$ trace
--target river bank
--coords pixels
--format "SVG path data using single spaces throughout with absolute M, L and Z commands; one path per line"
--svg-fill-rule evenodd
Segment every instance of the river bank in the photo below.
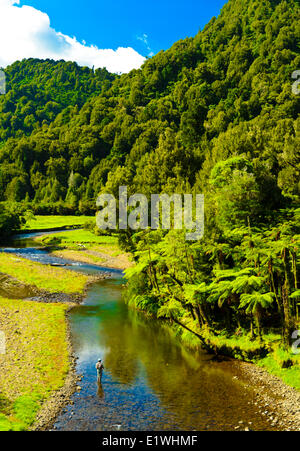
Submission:
M 132 266 L 132 265 L 127 254 L 121 254 L 114 256 L 108 253 L 107 250 L 101 250 L 101 252 L 98 250 L 94 251 L 90 250 L 85 250 L 77 251 L 64 249 L 66 250 L 52 250 L 51 255 L 61 258 L 63 258 L 74 261 L 74 262 L 78 261 L 84 263 L 93 264 L 108 268 L 125 270 Z
M 82 228 L 88 223 L 95 221 L 95 216 L 68 216 L 50 215 L 43 216 L 37 215 L 27 221 L 19 232 L 21 234 L 41 232 L 45 232 L 60 231 L 67 229 L 71 229 Z
M 74 272 L 71 272 L 62 267 L 57 267 L 50 265 L 45 265 L 38 262 L 27 259 L 12 253 L 0 253 L 0 273 L 5 274 L 18 281 L 25 286 L 31 286 L 35 290 L 53 294 L 56 293 L 63 293 L 72 296 L 84 295 L 87 284 L 91 282 L 91 278 L 85 275 Z
M 256 405 L 259 412 L 264 415 L 271 426 L 286 431 L 300 431 L 300 392 L 294 388 L 288 386 L 278 377 L 269 373 L 268 371 L 254 364 L 246 362 L 240 362 L 235 360 L 234 363 L 238 368 L 241 380 L 245 381 L 246 385 L 255 387 L 256 395 Z
M 118 239 L 114 236 L 97 236 L 86 230 L 74 230 L 54 233 L 50 236 L 46 235 L 42 235 L 35 237 L 34 241 L 43 246 L 47 246 L 50 255 L 60 258 L 70 260 L 74 262 L 80 262 L 94 265 L 98 265 L 102 267 L 125 270 L 129 268 L 133 265 L 129 254 L 121 251 L 118 245 Z
M 0 430 L 11 430 L 46 429 L 55 418 L 63 406 L 67 405 L 78 381 L 75 369 L 75 361 L 70 334 L 68 315 L 72 308 L 82 302 L 90 285 L 111 277 L 109 272 L 92 275 L 80 274 L 61 267 L 54 267 L 26 259 L 11 253 L 0 253 L 0 330 L 4 334 L 6 343 L 6 353 L 0 356 L 0 391 Z
M 25 283 L 9 275 L 0 272 L 0 297 L 11 299 L 17 299 L 25 301 L 32 301 L 47 304 L 56 303 L 69 304 L 67 305 L 79 304 L 83 301 L 89 286 L 101 280 L 111 277 L 109 273 L 96 276 L 90 276 L 86 282 L 83 291 L 80 293 L 73 293 L 55 292 L 51 293 L 43 289 L 37 288 L 36 286 Z
M 72 306 L 60 303 L 52 304 L 47 304 L 21 300 L 0 298 L 0 329 L 5 339 L 5 352 L 0 355 L 0 430 L 27 430 L 34 422 L 38 412 L 51 393 L 57 392 L 65 383 L 65 379 L 69 373 L 70 365 L 68 339 L 68 326 L 66 320 L 66 312 Z
M 57 417 L 64 407 L 71 403 L 71 396 L 75 393 L 78 388 L 78 383 L 82 380 L 82 376 L 78 375 L 76 371 L 76 359 L 73 347 L 69 321 L 67 316 L 74 306 L 70 306 L 66 314 L 66 324 L 67 328 L 66 339 L 68 349 L 69 363 L 69 370 L 63 386 L 52 394 L 49 399 L 44 402 L 38 413 L 34 423 L 30 430 L 33 431 L 47 431 L 52 427 Z

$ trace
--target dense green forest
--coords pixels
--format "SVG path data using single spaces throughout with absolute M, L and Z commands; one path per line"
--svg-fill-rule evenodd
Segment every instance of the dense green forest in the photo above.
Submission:
M 107 72 L 105 68 L 94 71 L 86 67 L 80 67 L 75 63 L 61 61 L 57 62 L 50 60 L 42 61 L 35 59 L 29 59 L 21 62 L 17 62 L 5 69 L 7 95 L 0 97 L 0 117 L 1 143 L 12 137 L 20 138 L 24 135 L 30 135 L 32 131 L 51 122 L 60 113 L 67 108 L 74 107 L 81 108 L 88 99 L 107 90 L 116 76 Z
M 168 319 L 199 338 L 212 331 L 238 336 L 248 333 L 263 342 L 266 332 L 281 330 L 285 346 L 289 344 L 299 318 L 299 212 L 300 170 L 299 120 L 300 96 L 292 93 L 292 73 L 300 67 L 299 44 L 299 2 L 295 0 L 229 0 L 218 18 L 213 18 L 208 25 L 193 38 L 182 40 L 148 60 L 142 68 L 116 78 L 105 71 L 94 72 L 70 63 L 30 60 L 17 63 L 9 68 L 8 93 L 0 99 L 0 135 L 2 139 L 0 151 L 0 186 L 3 205 L 18 202 L 38 213 L 75 213 L 88 214 L 94 212 L 96 197 L 101 191 L 118 195 L 119 185 L 128 185 L 130 193 L 205 193 L 205 239 L 194 243 L 185 242 L 183 231 L 142 231 L 120 235 L 123 246 L 134 254 L 137 265 L 128 271 L 130 304 Z

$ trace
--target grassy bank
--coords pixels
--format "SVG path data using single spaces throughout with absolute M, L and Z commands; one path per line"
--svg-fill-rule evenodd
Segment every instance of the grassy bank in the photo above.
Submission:
M 112 250 L 113 253 L 119 251 L 118 242 L 117 236 L 110 236 L 102 235 L 98 236 L 91 232 L 87 230 L 69 230 L 71 231 L 58 232 L 54 234 L 41 236 L 36 238 L 36 241 L 40 242 L 44 244 L 54 244 L 63 246 L 67 246 L 74 249 L 78 248 L 78 244 L 85 245 L 86 248 L 91 248 L 95 246 L 95 245 L 102 246 L 106 248 L 109 246 Z
M 300 355 L 295 355 L 290 352 L 285 351 L 279 348 L 277 348 L 263 359 L 255 362 L 259 367 L 266 369 L 269 373 L 274 375 L 278 377 L 286 384 L 300 391 Z
M 131 264 L 129 260 L 129 255 L 122 252 L 118 245 L 118 240 L 117 236 L 98 236 L 89 231 L 83 230 L 72 230 L 74 231 L 60 232 L 54 234 L 37 237 L 35 240 L 42 244 L 53 247 L 52 254 L 56 256 L 76 261 L 108 267 L 123 269 L 128 268 Z
M 94 217 L 84 216 L 35 216 L 34 218 L 29 220 L 24 224 L 23 229 L 28 231 L 33 230 L 39 230 L 55 228 L 61 227 L 82 226 L 88 222 L 95 219 Z
M 0 273 L 4 273 L 16 279 L 25 284 L 33 286 L 41 290 L 44 290 L 50 293 L 56 293 L 61 292 L 72 295 L 73 294 L 82 294 L 89 279 L 89 277 L 61 268 L 52 267 L 47 265 L 44 265 L 21 258 L 14 255 L 0 253 Z
M 60 389 L 64 384 L 65 378 L 69 370 L 69 357 L 67 333 L 67 326 L 65 317 L 68 306 L 60 304 L 45 304 L 4 299 L 0 297 L 0 330 L 5 333 L 6 341 L 6 354 L 0 356 L 0 431 L 15 430 L 26 430 L 32 425 L 43 402 L 55 391 Z

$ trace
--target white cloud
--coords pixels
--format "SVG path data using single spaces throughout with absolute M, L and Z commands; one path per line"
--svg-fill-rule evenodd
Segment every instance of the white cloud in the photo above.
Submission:
M 108 49 L 100 49 L 95 46 L 87 46 L 84 40 L 81 44 L 75 37 L 71 37 L 64 34 L 53 29 L 50 24 L 50 19 L 48 15 L 32 7 L 24 5 L 23 7 L 16 6 L 20 0 L 0 0 L 0 67 L 4 67 L 16 61 L 25 58 L 39 58 L 43 59 L 50 58 L 56 60 L 76 61 L 80 65 L 85 65 L 90 67 L 95 66 L 95 68 L 105 67 L 111 72 L 120 72 L 125 73 L 138 68 L 142 65 L 145 60 L 143 56 L 130 47 L 125 48 L 121 47 L 116 50 Z
M 154 54 L 149 44 L 148 40 L 148 36 L 145 32 L 142 36 L 138 36 L 137 39 L 145 44 L 146 47 L 149 53 L 148 54 L 149 57 L 152 57 Z

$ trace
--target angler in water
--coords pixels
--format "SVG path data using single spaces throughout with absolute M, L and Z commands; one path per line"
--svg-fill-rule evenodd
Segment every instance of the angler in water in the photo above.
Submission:
M 104 371 L 104 366 L 101 359 L 100 358 L 96 364 L 97 376 L 97 380 L 99 384 L 100 382 L 100 385 L 102 381 L 103 369 Z

